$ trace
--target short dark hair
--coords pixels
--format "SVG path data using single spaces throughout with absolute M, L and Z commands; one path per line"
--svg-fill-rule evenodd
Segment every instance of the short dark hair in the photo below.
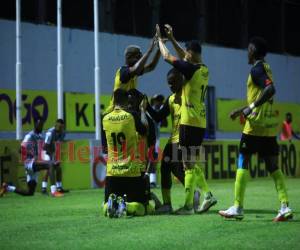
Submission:
M 186 49 L 201 54 L 202 52 L 202 47 L 200 42 L 196 40 L 192 40 L 185 43 L 185 45 Z
M 124 90 L 119 88 L 120 89 L 115 90 L 113 94 L 114 100 L 114 104 L 117 105 L 123 105 L 127 103 L 128 103 L 128 95 L 127 91 Z
M 144 98 L 144 94 L 136 89 L 131 89 L 128 91 L 129 99 L 133 100 L 134 99 L 136 103 L 141 103 L 141 102 Z
M 179 70 L 173 67 L 173 68 L 170 69 L 167 74 L 167 77 L 169 77 L 169 76 L 174 74 L 174 75 L 178 74 L 182 74 Z
M 56 120 L 56 123 L 65 124 L 64 120 L 60 118 Z
M 36 128 L 38 124 L 42 123 L 43 125 L 44 123 L 44 119 L 43 121 L 42 117 L 38 116 L 39 117 L 34 118 L 33 123 L 34 123 L 34 127 Z
M 255 37 L 251 38 L 249 43 L 253 44 L 255 47 L 255 54 L 254 54 L 256 58 L 263 57 L 265 57 L 267 53 L 267 43 L 265 39 L 261 37 Z
M 289 112 L 285 114 L 287 115 L 285 116 L 291 116 L 293 115 Z

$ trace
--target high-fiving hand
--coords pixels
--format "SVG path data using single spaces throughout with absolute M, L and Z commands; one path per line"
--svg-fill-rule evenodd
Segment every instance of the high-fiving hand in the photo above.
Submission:
M 173 37 L 173 29 L 169 24 L 165 24 L 164 27 L 165 32 L 168 38 L 168 39 L 172 39 Z

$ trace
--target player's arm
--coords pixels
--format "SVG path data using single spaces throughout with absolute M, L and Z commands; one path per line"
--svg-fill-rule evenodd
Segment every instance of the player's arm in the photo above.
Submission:
M 33 143 L 31 139 L 31 137 L 28 133 L 24 138 L 22 142 L 21 143 L 21 151 L 22 155 L 26 156 L 31 155 L 33 158 L 34 156 L 34 147 Z
M 143 136 L 147 134 L 147 128 L 144 123 L 143 125 L 141 114 L 139 114 L 136 112 L 131 112 L 131 113 L 134 118 L 134 119 L 136 130 L 139 134 Z
M 153 109 L 149 103 L 147 105 L 147 109 L 146 109 L 149 114 L 157 123 L 160 122 L 166 118 L 170 114 L 169 101 L 169 97 L 164 103 L 162 108 L 161 109 L 157 111 Z
M 156 67 L 159 61 L 160 57 L 161 53 L 160 55 L 160 51 L 158 48 L 152 60 L 149 64 L 145 65 L 143 72 L 143 73 L 147 73 L 153 71 Z
M 167 36 L 167 37 L 171 42 L 177 54 L 180 59 L 184 59 L 184 58 L 186 54 L 186 50 L 180 46 L 180 45 L 176 40 L 173 34 L 173 30 L 172 28 L 169 24 L 165 24 L 165 32 Z
M 146 52 L 134 66 L 130 67 L 129 68 L 129 72 L 130 76 L 139 75 L 143 73 L 144 73 L 144 68 L 147 61 L 150 55 L 154 48 L 155 44 L 155 39 L 154 37 L 151 41 L 150 45 L 147 51 Z
M 106 131 L 104 130 L 104 126 L 103 121 L 104 117 L 108 114 L 104 114 L 102 118 L 101 119 L 101 140 L 102 150 L 104 154 L 107 154 L 108 152 L 108 148 L 106 136 Z
M 44 149 L 49 156 L 52 152 L 50 151 L 52 150 L 51 147 L 52 136 L 51 132 L 47 132 L 45 136 L 44 146 L 43 147 L 43 151 Z
M 272 81 L 265 71 L 263 64 L 260 64 L 253 68 L 252 67 L 251 74 L 252 79 L 254 83 L 254 84 L 263 90 L 260 95 L 258 99 L 252 103 L 247 107 L 243 109 L 243 115 L 246 117 L 250 114 L 252 113 L 253 109 L 262 105 L 273 97 L 276 92 L 276 90 Z
M 156 28 L 156 34 L 158 41 L 158 47 L 159 45 L 160 52 L 164 60 L 170 64 L 173 65 L 173 62 L 178 59 L 175 56 L 171 55 L 168 49 L 165 44 L 163 39 L 161 35 L 159 26 L 157 23 Z

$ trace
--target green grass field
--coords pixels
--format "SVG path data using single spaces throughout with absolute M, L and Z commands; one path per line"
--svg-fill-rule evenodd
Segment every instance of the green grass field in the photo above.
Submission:
M 1 230 L 0 237 L 0 249 L 114 249 L 205 249 L 209 248 L 224 249 L 300 249 L 300 222 L 299 218 L 300 204 L 300 179 L 287 179 L 291 206 L 295 210 L 293 222 L 275 223 L 271 220 L 275 216 L 279 206 L 273 183 L 270 179 L 261 179 L 250 182 L 248 186 L 245 205 L 246 206 L 245 217 L 243 221 L 225 220 L 216 214 L 219 209 L 226 208 L 232 204 L 233 196 L 233 181 L 219 181 L 209 182 L 214 194 L 218 199 L 218 204 L 206 214 L 201 215 L 181 216 L 170 215 L 166 216 L 149 216 L 134 218 L 108 219 L 99 212 L 103 197 L 103 190 L 95 190 L 73 191 L 62 198 L 56 199 L 49 197 L 45 197 L 38 193 L 33 197 L 21 197 L 14 194 L 9 194 L 0 199 L 0 226 Z M 182 203 L 184 195 L 184 189 L 178 183 L 172 191 L 174 208 L 179 207 Z M 156 188 L 155 192 L 160 195 L 160 190 Z

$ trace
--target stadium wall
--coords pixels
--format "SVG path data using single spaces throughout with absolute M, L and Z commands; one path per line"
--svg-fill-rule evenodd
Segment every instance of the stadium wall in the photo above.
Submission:
M 37 25 L 29 23 L 22 23 L 22 38 L 23 90 L 56 91 L 56 26 Z M 246 80 L 250 67 L 247 63 L 247 51 L 243 50 L 203 45 L 203 57 L 210 70 L 210 85 L 215 86 L 217 99 L 245 99 L 246 93 Z M 65 99 L 67 92 L 73 92 L 94 94 L 94 57 L 93 32 L 75 29 L 63 28 L 64 83 Z M 130 44 L 137 44 L 145 51 L 150 41 L 144 38 L 106 33 L 100 33 L 101 93 L 108 96 L 112 92 L 115 70 L 124 63 L 123 52 L 125 47 Z M 277 101 L 300 105 L 300 57 L 286 55 L 270 54 L 266 57 L 272 68 L 277 89 Z M 15 90 L 15 21 L 0 20 L 0 89 L 9 90 Z M 161 60 L 153 73 L 140 77 L 139 89 L 150 96 L 156 93 L 169 94 L 169 90 L 165 83 L 166 73 L 170 66 Z M 68 139 L 93 138 L 93 132 L 77 131 L 66 134 Z M 219 128 L 215 136 L 220 139 L 240 137 L 240 132 L 232 132 Z M 15 138 L 14 131 L 0 129 L 0 138 Z M 297 131 L 300 124 L 295 124 Z M 55 106 L 51 105 L 52 112 Z M 296 112 L 295 117 L 299 117 Z
M 105 170 L 104 159 L 98 156 L 101 149 L 99 143 L 93 140 L 77 140 L 75 141 L 68 141 L 63 143 L 57 155 L 61 162 L 64 187 L 70 189 L 82 189 L 104 187 Z M 222 141 L 218 140 L 216 141 L 209 141 L 204 143 L 205 151 L 205 163 L 203 163 L 207 179 L 213 179 L 217 180 L 224 179 L 235 179 L 236 162 L 238 158 L 238 152 L 239 140 L 230 140 Z M 11 182 L 22 188 L 26 188 L 26 181 L 24 168 L 20 156 L 20 142 L 15 140 L 0 140 L 0 181 Z M 300 142 L 296 141 L 294 142 L 280 142 L 279 166 L 288 177 L 300 177 Z M 251 159 L 249 168 L 251 177 L 254 179 L 268 176 L 263 160 L 254 155 Z M 162 149 L 167 142 L 165 138 L 161 140 L 160 148 Z M 41 182 L 42 175 L 40 173 L 39 178 L 39 182 Z M 37 186 L 40 190 L 41 185 Z M 162 156 L 160 152 L 159 158 Z
M 23 89 L 48 90 L 56 90 L 56 27 L 26 23 L 22 23 L 22 37 Z M 216 87 L 216 98 L 227 98 L 244 99 L 246 91 L 246 79 L 250 68 L 247 62 L 247 54 L 246 50 L 233 49 L 203 45 L 203 57 L 210 70 L 210 84 Z M 63 34 L 64 78 L 64 91 L 94 93 L 94 57 L 93 32 L 74 29 L 64 28 Z M 105 94 L 111 94 L 115 71 L 124 63 L 123 52 L 126 46 L 130 44 L 137 44 L 145 51 L 150 41 L 145 38 L 105 33 L 101 33 L 100 40 L 101 91 Z M 300 57 L 286 55 L 270 54 L 266 57 L 272 68 L 275 81 L 278 90 L 277 99 L 282 102 L 300 103 Z M 15 89 L 15 22 L 0 19 L 0 88 Z M 160 93 L 168 95 L 169 91 L 165 84 L 165 76 L 170 66 L 161 60 L 155 72 L 141 77 L 139 88 L 149 95 Z

